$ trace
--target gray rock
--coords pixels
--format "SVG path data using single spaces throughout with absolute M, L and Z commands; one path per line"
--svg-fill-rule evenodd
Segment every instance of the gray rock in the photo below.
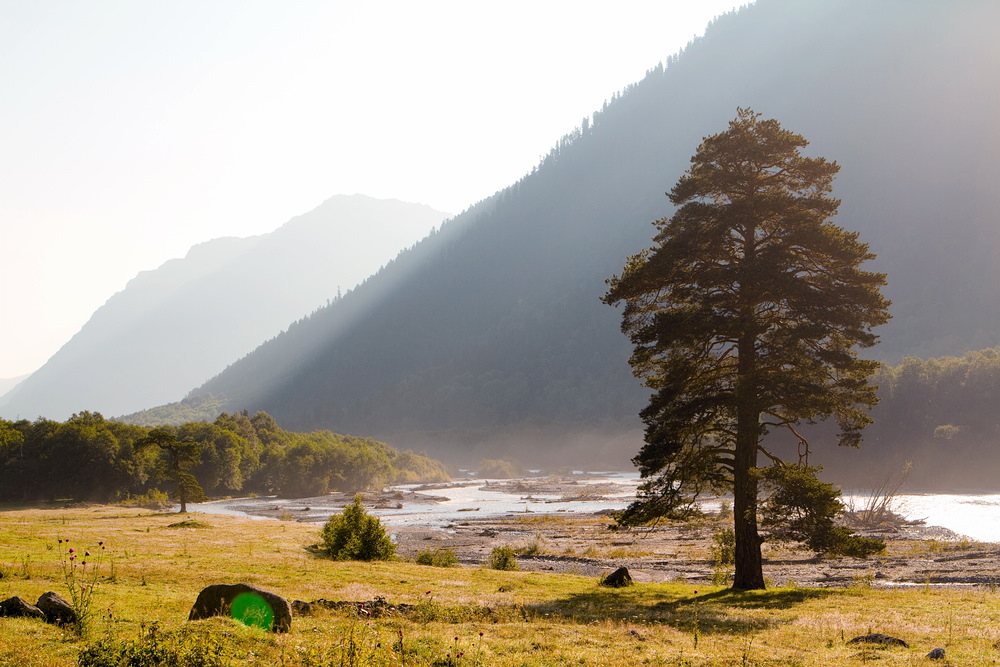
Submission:
M 65 625 L 74 624 L 79 620 L 76 612 L 66 600 L 56 593 L 52 591 L 48 591 L 40 596 L 35 606 L 42 612 L 48 622 L 60 625 Z
M 629 586 L 633 584 L 633 580 L 626 567 L 620 567 L 601 581 L 601 585 L 616 588 Z
M 858 636 L 847 642 L 848 645 L 855 645 L 864 643 L 873 644 L 880 644 L 884 646 L 899 646 L 908 648 L 908 644 L 903 640 L 880 633 L 868 634 L 870 635 Z
M 933 660 L 943 660 L 945 657 L 945 650 L 939 647 L 932 650 L 927 654 L 926 658 Z
M 269 629 L 273 632 L 289 632 L 291 627 L 291 606 L 287 600 L 281 596 L 245 583 L 237 584 L 217 584 L 208 586 L 201 591 L 189 615 L 189 620 L 198 620 L 216 616 L 231 616 L 248 625 L 260 625 L 259 620 L 270 616 L 272 620 Z M 234 610 L 234 601 L 238 602 Z
M 18 596 L 14 596 L 0 602 L 0 617 L 27 617 L 44 619 L 45 615 L 38 607 L 29 603 Z

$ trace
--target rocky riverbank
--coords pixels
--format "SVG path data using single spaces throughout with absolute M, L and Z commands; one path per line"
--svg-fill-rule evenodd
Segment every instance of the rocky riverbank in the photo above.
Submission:
M 364 505 L 376 514 L 386 510 L 411 509 L 405 521 L 394 520 L 387 530 L 397 539 L 399 556 L 409 559 L 426 550 L 450 549 L 464 566 L 482 566 L 496 546 L 509 545 L 518 552 L 518 564 L 521 570 L 566 572 L 596 577 L 625 565 L 637 582 L 686 581 L 693 583 L 723 583 L 732 566 L 719 565 L 714 554 L 715 535 L 732 523 L 711 515 L 695 522 L 665 523 L 657 527 L 613 532 L 609 512 L 574 513 L 561 508 L 578 500 L 612 499 L 622 488 L 591 477 L 549 478 L 485 482 L 472 480 L 364 495 Z M 1000 582 L 1000 545 L 977 543 L 938 526 L 900 525 L 866 533 L 887 540 L 886 554 L 868 559 L 841 558 L 823 559 L 792 545 L 764 544 L 765 574 L 773 585 L 793 585 L 818 587 L 877 586 L 994 586 Z M 542 502 L 561 509 L 543 512 L 511 512 L 495 515 L 472 506 L 448 522 L 422 520 L 421 510 L 447 501 L 449 489 L 481 485 L 525 501 Z M 354 498 L 344 493 L 291 501 L 232 501 L 228 508 L 260 517 L 301 521 L 321 521 Z
M 612 531 L 607 515 L 530 515 L 474 518 L 441 527 L 415 526 L 393 526 L 401 557 L 410 558 L 425 550 L 452 549 L 462 565 L 475 566 L 486 562 L 494 546 L 509 545 L 519 552 L 518 565 L 523 570 L 568 572 L 597 577 L 624 565 L 639 582 L 686 581 L 693 583 L 723 582 L 731 567 L 718 565 L 713 555 L 714 535 L 729 524 L 723 521 L 667 524 L 651 529 Z M 875 533 L 887 541 L 886 554 L 868 559 L 841 558 L 819 559 L 811 552 L 784 545 L 764 544 L 765 576 L 776 586 L 794 585 L 815 587 L 972 585 L 995 586 L 1000 580 L 1000 545 L 975 543 L 940 527 L 904 526 Z

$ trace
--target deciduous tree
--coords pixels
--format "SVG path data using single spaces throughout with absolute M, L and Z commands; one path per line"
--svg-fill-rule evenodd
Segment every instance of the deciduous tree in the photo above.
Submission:
M 179 513 L 187 513 L 187 502 L 200 502 L 206 500 L 204 492 L 193 475 L 187 471 L 200 461 L 201 446 L 195 442 L 179 440 L 172 430 L 165 428 L 154 428 L 143 438 L 136 442 L 135 449 L 139 450 L 153 446 L 157 447 L 168 456 L 161 474 L 177 484 L 177 495 L 180 505 Z

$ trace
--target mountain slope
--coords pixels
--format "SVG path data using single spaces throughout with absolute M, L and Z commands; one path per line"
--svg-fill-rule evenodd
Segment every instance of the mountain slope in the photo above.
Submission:
M 879 256 L 872 269 L 888 272 L 894 320 L 882 329 L 883 344 L 873 354 L 886 359 L 959 353 L 1000 343 L 1000 304 L 995 293 L 1000 209 L 1000 134 L 994 128 L 1000 109 L 1000 50 L 995 48 L 1000 4 L 841 0 L 810 4 L 792 0 L 761 0 L 715 22 L 701 39 L 617 97 L 521 181 L 467 211 L 346 296 L 247 356 L 193 393 L 224 395 L 232 409 L 266 410 L 291 429 L 324 427 L 408 443 L 423 433 L 429 443 L 468 442 L 486 429 L 540 427 L 546 423 L 599 427 L 610 433 L 633 427 L 645 393 L 627 373 L 628 344 L 618 331 L 619 313 L 598 303 L 607 277 L 621 269 L 626 257 L 649 245 L 653 220 L 671 214 L 664 194 L 683 172 L 701 137 L 724 130 L 739 105 L 751 107 L 812 141 L 811 152 L 842 164 L 834 194 L 844 200 L 837 223 L 860 234 Z
M 185 258 L 169 261 L 156 270 L 141 273 L 121 292 L 115 294 L 55 356 L 2 400 L 0 411 L 5 416 L 64 418 L 85 409 L 112 415 L 128 412 L 174 400 L 307 313 L 335 299 L 341 289 L 350 288 L 390 259 L 398 249 L 413 244 L 446 216 L 423 205 L 353 195 L 333 197 L 312 211 L 294 218 L 272 233 L 248 238 L 221 238 L 193 247 Z M 361 247 L 350 239 L 360 229 L 376 230 L 385 242 L 376 247 Z

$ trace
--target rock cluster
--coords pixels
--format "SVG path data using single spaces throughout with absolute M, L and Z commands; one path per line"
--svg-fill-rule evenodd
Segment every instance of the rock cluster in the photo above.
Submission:
M 58 625 L 68 625 L 75 624 L 78 619 L 76 612 L 66 600 L 53 591 L 48 591 L 39 597 L 38 601 L 33 605 L 18 596 L 13 596 L 0 602 L 0 616 L 37 618 Z
M 393 604 L 388 602 L 383 597 L 377 597 L 372 601 L 340 601 L 320 599 L 309 602 L 294 600 L 291 604 L 293 612 L 300 616 L 309 616 L 317 609 L 340 610 L 348 610 L 356 612 L 360 616 L 368 617 L 405 616 L 414 611 L 417 606 L 404 603 Z

